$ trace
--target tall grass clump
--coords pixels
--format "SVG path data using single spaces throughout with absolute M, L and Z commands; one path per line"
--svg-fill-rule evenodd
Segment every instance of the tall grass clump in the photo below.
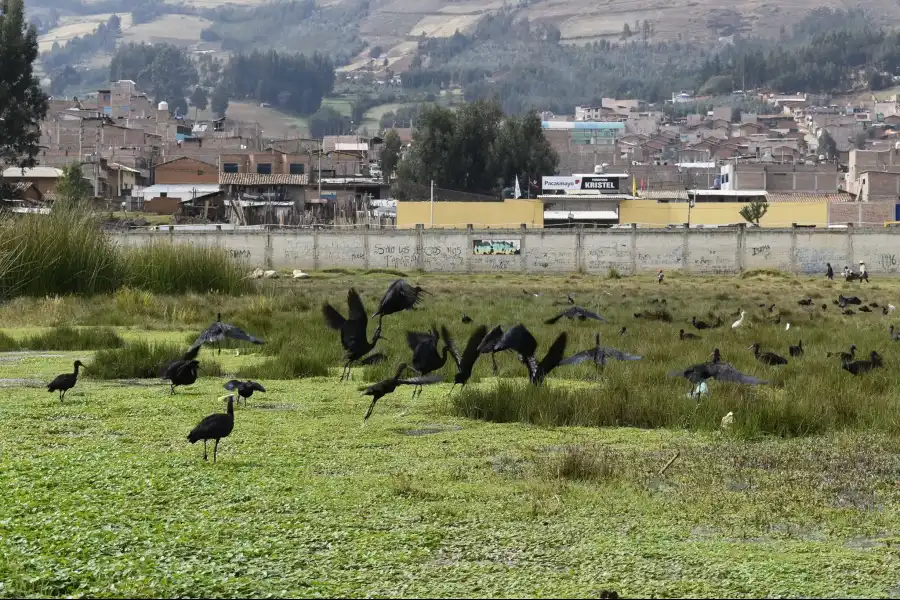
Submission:
M 183 354 L 185 348 L 172 344 L 160 344 L 143 341 L 128 342 L 120 348 L 97 351 L 93 363 L 85 370 L 91 378 L 104 379 L 158 378 L 165 364 L 171 360 L 178 358 Z M 220 364 L 211 360 L 207 360 L 200 356 L 200 376 L 221 376 L 223 372 Z
M 43 333 L 33 335 L 26 338 L 19 343 L 20 348 L 31 350 L 94 350 L 120 348 L 124 345 L 124 341 L 113 328 L 105 327 L 97 327 L 75 328 L 65 326 L 51 329 Z
M 19 346 L 15 339 L 4 333 L 0 331 L 0 352 L 17 350 Z
M 149 246 L 122 249 L 123 278 L 129 286 L 161 294 L 175 294 L 193 292 L 214 292 L 236 296 L 249 290 L 251 284 L 246 278 L 242 264 L 221 248 L 177 244 L 165 240 L 152 242 Z
M 328 367 L 321 357 L 311 357 L 294 354 L 287 354 L 253 365 L 248 365 L 238 371 L 237 377 L 244 379 L 277 379 L 284 380 L 302 377 L 322 377 L 328 375 Z
M 98 294 L 113 291 L 120 283 L 120 263 L 118 249 L 89 213 L 73 208 L 68 208 L 63 204 L 48 215 L 17 215 L 9 216 L 0 221 L 0 298 L 73 294 Z

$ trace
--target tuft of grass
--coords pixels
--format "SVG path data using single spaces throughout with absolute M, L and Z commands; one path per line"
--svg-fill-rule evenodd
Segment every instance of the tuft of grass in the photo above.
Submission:
M 593 446 L 571 445 L 557 452 L 553 452 L 546 458 L 538 463 L 539 468 L 547 475 L 552 478 L 576 481 L 605 482 L 619 479 L 622 473 L 622 457 L 606 448 Z
M 606 278 L 610 280 L 617 280 L 622 278 L 622 276 L 615 267 L 610 267 L 607 273 Z
M 794 276 L 781 270 L 769 268 L 759 268 L 757 269 L 750 269 L 745 271 L 740 274 L 740 279 L 780 279 L 787 280 L 794 279 Z
M 194 292 L 215 292 L 228 295 L 235 295 L 247 292 L 250 288 L 250 282 L 246 279 L 242 265 L 221 248 L 175 244 L 165 239 L 143 247 L 130 248 L 123 251 L 123 262 L 124 278 L 130 286 L 151 292 L 172 294 Z
M 165 364 L 182 356 L 184 349 L 180 346 L 165 343 L 161 344 L 141 340 L 127 343 L 119 348 L 98 351 L 86 371 L 90 377 L 97 379 L 142 379 L 158 378 Z M 201 376 L 221 376 L 223 372 L 220 364 L 210 360 L 200 358 Z
M 120 348 L 124 345 L 124 341 L 114 329 L 107 327 L 97 327 L 75 328 L 64 326 L 46 331 L 26 338 L 20 342 L 19 347 L 28 350 L 94 350 Z
M 15 350 L 19 348 L 19 346 L 15 339 L 4 333 L 0 331 L 0 351 L 11 351 Z
M 284 380 L 302 377 L 323 377 L 328 375 L 328 366 L 320 357 L 308 357 L 291 354 L 285 354 L 258 364 L 246 366 L 238 371 L 237 377 L 243 379 L 279 379 Z

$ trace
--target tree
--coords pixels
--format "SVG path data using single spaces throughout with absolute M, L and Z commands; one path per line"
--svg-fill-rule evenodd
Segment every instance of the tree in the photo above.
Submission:
M 311 137 L 320 139 L 327 135 L 339 135 L 349 131 L 351 127 L 350 118 L 337 111 L 329 106 L 323 106 L 308 119 L 308 128 Z
M 381 165 L 383 177 L 385 183 L 390 183 L 391 177 L 397 166 L 400 160 L 400 154 L 402 143 L 398 133 L 392 129 L 385 135 L 383 148 L 381 154 Z
M 73 162 L 65 166 L 62 170 L 62 174 L 58 180 L 55 187 L 56 199 L 53 206 L 73 208 L 83 204 L 93 193 L 90 183 L 84 177 L 81 163 L 77 162 Z
M 196 86 L 193 91 L 190 97 L 190 102 L 197 110 L 206 110 L 208 103 L 208 97 L 204 88 L 200 86 Z
M 860 131 L 862 132 L 857 133 L 854 140 L 854 144 L 855 148 L 860 150 L 865 149 L 868 141 L 868 137 L 865 131 Z
M 225 116 L 229 103 L 229 93 L 227 87 L 221 83 L 214 88 L 210 101 L 211 103 L 211 107 L 217 118 L 221 118 Z
M 383 51 L 383 47 L 379 45 L 375 45 L 377 46 L 372 47 L 369 54 L 372 59 L 378 59 L 382 55 Z
M 628 23 L 625 23 L 623 27 L 622 35 L 622 39 L 626 39 L 631 37 L 632 36 L 632 32 L 631 28 Z
M 33 26 L 28 26 L 25 18 L 23 0 L 0 0 L 0 167 L 13 166 L 24 168 L 34 166 L 39 149 L 40 131 L 39 125 L 46 115 L 48 102 L 33 71 L 33 64 L 38 56 L 37 32 Z
M 836 142 L 827 130 L 823 130 L 822 134 L 819 138 L 819 142 L 818 146 L 820 154 L 824 155 L 827 160 L 832 160 L 836 158 L 838 154 L 838 150 Z
M 760 220 L 764 217 L 768 210 L 768 204 L 764 201 L 754 201 L 742 207 L 739 212 L 740 216 L 748 222 L 759 226 Z
M 731 123 L 740 123 L 742 116 L 742 109 L 739 107 L 733 107 L 731 113 Z
M 189 88 L 199 83 L 199 76 L 196 68 L 187 51 L 170 44 L 132 44 L 119 47 L 112 59 L 109 67 L 111 80 L 129 79 L 135 81 L 140 89 L 144 90 L 157 101 L 166 101 L 173 112 L 184 114 L 188 111 L 186 99 Z

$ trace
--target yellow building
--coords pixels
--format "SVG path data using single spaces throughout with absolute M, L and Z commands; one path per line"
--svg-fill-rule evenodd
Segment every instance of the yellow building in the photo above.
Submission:
M 544 206 L 540 200 L 516 200 L 508 199 L 501 202 L 434 202 L 432 215 L 432 203 L 428 201 L 397 202 L 397 228 L 415 228 L 418 223 L 427 228 L 464 228 L 470 224 L 476 228 L 517 228 L 524 224 L 529 228 L 544 228 L 543 216 Z
M 736 202 L 697 202 L 692 209 L 687 202 L 658 202 L 654 200 L 623 200 L 619 206 L 619 224 L 635 223 L 647 227 L 664 227 L 668 225 L 679 225 L 690 222 L 691 225 L 722 225 L 746 223 L 739 211 L 747 204 Z M 760 227 L 789 227 L 793 224 L 828 226 L 828 203 L 824 201 L 815 202 L 781 202 L 769 203 L 767 212 L 760 222 Z

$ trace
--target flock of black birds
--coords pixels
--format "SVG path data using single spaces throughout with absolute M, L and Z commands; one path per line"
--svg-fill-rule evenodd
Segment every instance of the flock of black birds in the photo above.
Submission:
M 434 374 L 452 357 L 457 368 L 450 394 L 457 385 L 465 386 L 471 377 L 476 362 L 482 355 L 490 355 L 494 373 L 498 372 L 495 354 L 512 350 L 526 368 L 530 382 L 538 386 L 557 367 L 590 362 L 601 368 L 610 360 L 637 361 L 643 357 L 600 345 L 600 335 L 596 334 L 594 346 L 566 358 L 567 333 L 560 332 L 541 359 L 537 358 L 538 342 L 524 324 L 518 324 L 507 329 L 500 325 L 490 328 L 482 324 L 473 330 L 461 354 L 447 327 L 433 327 L 429 332 L 406 332 L 406 339 L 411 355 L 409 362 L 401 362 L 391 378 L 359 389 L 372 399 L 363 419 L 365 425 L 379 400 L 404 385 L 413 386 L 413 397 L 421 393 L 423 386 L 442 382 L 442 377 Z M 326 325 L 339 333 L 346 360 L 340 380 L 350 379 L 352 366 L 382 363 L 388 358 L 382 352 L 373 352 L 380 339 L 384 317 L 418 307 L 429 292 L 399 278 L 389 286 L 372 318 L 378 317 L 378 323 L 370 341 L 368 337 L 368 315 L 358 292 L 352 288 L 347 293 L 348 314 L 346 318 L 328 302 L 322 309 Z M 199 336 L 184 355 L 165 364 L 161 372 L 162 379 L 169 381 L 172 395 L 177 386 L 191 385 L 196 381 L 200 367 L 197 358 L 200 348 L 208 344 L 217 344 L 219 353 L 226 337 L 259 345 L 265 342 L 222 320 L 219 313 L 216 321 Z M 711 360 L 669 373 L 669 377 L 683 377 L 695 385 L 694 392 L 700 397 L 699 385 L 709 379 L 748 385 L 762 385 L 770 382 L 740 372 L 732 365 L 721 360 L 721 351 L 717 348 L 711 353 Z M 204 441 L 204 459 L 207 459 L 206 441 L 215 440 L 214 463 L 219 439 L 229 436 L 234 426 L 234 394 L 221 398 L 227 401 L 227 412 L 207 416 L 188 435 L 189 442 Z M 851 345 L 848 351 L 828 352 L 827 356 L 840 358 L 842 368 L 855 376 L 883 366 L 883 358 L 873 350 L 867 360 L 856 360 L 856 345 Z M 576 305 L 570 294 L 566 302 L 570 307 L 543 322 L 553 325 L 563 318 L 607 322 L 602 315 Z M 75 386 L 80 368 L 87 368 L 79 361 L 74 362 L 74 372 L 57 376 L 48 386 L 48 392 L 59 391 L 61 403 L 67 391 Z M 223 387 L 246 401 L 255 391 L 266 392 L 259 382 L 230 380 Z M 771 351 L 763 351 L 758 342 L 748 348 L 759 362 L 772 366 L 786 365 L 789 360 Z M 848 306 L 864 306 L 860 298 L 840 296 L 833 303 L 846 312 Z M 692 316 L 691 323 L 698 331 L 722 327 L 722 318 L 708 324 Z M 802 357 L 805 351 L 801 340 L 787 349 L 792 358 Z M 681 341 L 700 341 L 701 336 L 681 329 L 678 334 Z M 889 333 L 892 341 L 900 341 L 900 331 L 890 325 Z M 798 301 L 800 306 L 813 307 L 812 298 Z M 743 322 L 744 314 L 741 310 L 741 318 L 731 326 L 736 330 Z M 471 324 L 474 320 L 463 312 L 462 323 Z M 895 308 L 891 305 L 881 307 L 885 315 Z M 772 313 L 776 305 L 761 304 Z M 526 295 L 536 297 L 541 295 L 523 290 Z M 622 327 L 619 334 L 624 336 L 628 328 Z M 880 308 L 876 302 L 865 308 Z

